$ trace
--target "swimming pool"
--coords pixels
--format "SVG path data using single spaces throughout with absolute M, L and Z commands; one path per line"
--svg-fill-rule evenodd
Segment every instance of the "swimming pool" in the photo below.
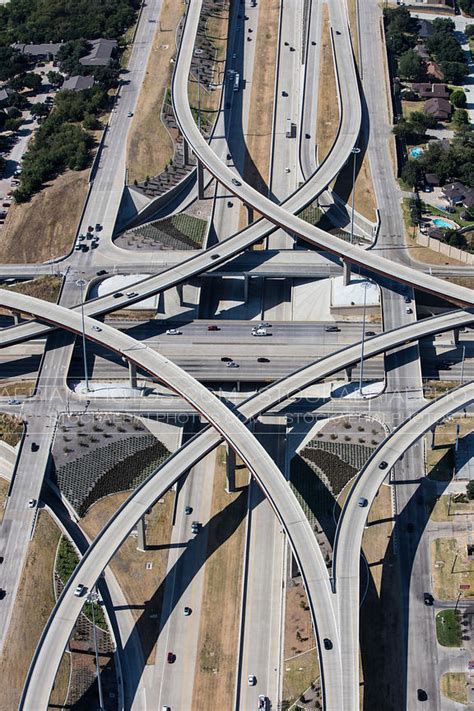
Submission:
M 419 147 L 415 147 L 411 149 L 410 152 L 411 157 L 416 158 L 420 156 L 423 152 L 423 148 Z
M 434 218 L 432 221 L 435 226 L 444 228 L 453 229 L 455 228 L 455 224 L 451 222 L 449 222 L 441 218 Z

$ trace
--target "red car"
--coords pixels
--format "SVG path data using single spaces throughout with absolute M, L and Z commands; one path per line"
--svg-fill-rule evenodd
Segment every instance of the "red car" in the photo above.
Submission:
M 167 662 L 171 664 L 175 662 L 176 656 L 173 652 L 169 651 L 167 657 Z

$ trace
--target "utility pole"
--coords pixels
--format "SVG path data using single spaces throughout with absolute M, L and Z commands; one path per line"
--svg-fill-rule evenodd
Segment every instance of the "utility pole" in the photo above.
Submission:
M 354 146 L 351 151 L 353 155 L 353 165 L 352 188 L 351 211 L 351 223 L 350 244 L 353 244 L 354 226 L 355 202 L 355 185 L 356 163 L 357 156 L 360 152 L 360 148 Z
M 86 392 L 90 392 L 87 368 L 86 346 L 85 331 L 84 306 L 83 289 L 86 284 L 86 282 L 83 278 L 76 281 L 76 285 L 80 287 L 81 293 L 81 309 L 82 331 L 82 338 L 83 358 L 84 372 L 86 388 Z

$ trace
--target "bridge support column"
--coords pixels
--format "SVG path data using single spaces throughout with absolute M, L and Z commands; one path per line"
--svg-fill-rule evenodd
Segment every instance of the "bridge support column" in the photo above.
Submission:
M 459 341 L 459 329 L 455 328 L 457 329 L 453 329 L 453 341 L 454 345 L 458 345 Z
M 137 523 L 137 550 L 142 551 L 146 551 L 147 547 L 146 546 L 146 533 L 145 516 L 142 516 Z
M 249 284 L 250 278 L 248 273 L 244 273 L 244 303 L 248 303 L 249 293 Z
M 351 279 L 351 265 L 348 261 L 344 260 L 343 261 L 343 285 L 347 287 L 350 283 Z
M 201 162 L 201 161 L 198 160 L 197 166 L 198 188 L 198 199 L 202 200 L 203 198 L 204 200 L 204 168 Z
M 179 300 L 179 305 L 182 306 L 183 306 L 183 284 L 178 284 L 177 287 L 176 287 Z
M 348 382 L 352 382 L 352 368 L 351 366 L 345 368 L 346 377 Z
M 235 475 L 236 459 L 234 450 L 231 447 L 227 446 L 226 469 L 227 485 L 226 489 L 227 493 L 233 493 L 235 490 Z
M 184 166 L 189 165 L 190 162 L 189 157 L 189 145 L 187 140 L 183 136 L 183 152 Z
M 248 224 L 251 224 L 254 220 L 254 211 L 252 207 L 248 205 L 246 205 L 247 211 L 247 218 Z
M 13 313 L 12 313 L 14 325 L 18 325 L 20 322 L 20 317 L 19 313 L 15 312 Z
M 435 425 L 430 429 L 431 435 L 431 441 L 430 448 L 433 449 L 435 445 L 435 441 L 436 425 Z
M 137 372 L 135 363 L 133 363 L 129 361 L 128 366 L 129 364 L 129 382 L 130 388 L 137 388 Z

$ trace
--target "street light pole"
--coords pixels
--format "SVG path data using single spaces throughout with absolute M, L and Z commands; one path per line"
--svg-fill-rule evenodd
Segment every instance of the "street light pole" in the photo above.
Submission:
M 369 287 L 369 282 L 363 282 L 364 290 L 363 314 L 362 337 L 361 351 L 360 370 L 359 388 L 360 396 L 364 398 L 363 391 L 364 360 L 365 333 L 366 312 L 367 290 Z
M 100 675 L 100 669 L 98 649 L 97 640 L 97 633 L 95 621 L 95 604 L 98 599 L 98 595 L 97 591 L 92 590 L 89 596 L 88 595 L 88 600 L 91 604 L 92 615 L 93 633 L 93 637 L 95 653 L 96 671 L 98 687 L 99 699 L 99 711 L 104 711 L 104 704 L 101 680 Z
M 351 224 L 350 243 L 353 244 L 354 226 L 355 200 L 355 185 L 356 163 L 357 156 L 360 152 L 360 148 L 354 146 L 351 151 L 353 155 L 353 165 L 352 188 L 351 211 Z
M 80 279 L 75 283 L 80 287 L 81 293 L 81 310 L 82 332 L 82 340 L 83 358 L 84 372 L 86 388 L 86 392 L 89 392 L 89 384 L 87 368 L 86 346 L 85 331 L 84 307 L 83 290 L 86 283 L 85 279 Z

